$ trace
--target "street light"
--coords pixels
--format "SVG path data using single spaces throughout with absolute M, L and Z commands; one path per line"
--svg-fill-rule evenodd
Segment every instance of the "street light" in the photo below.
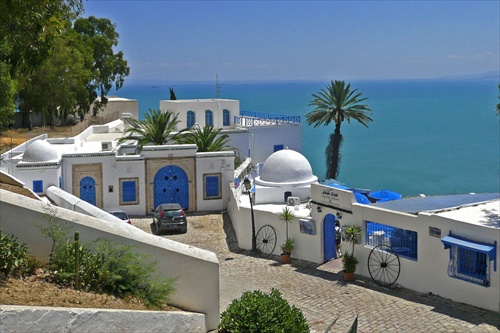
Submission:
M 252 227 L 252 251 L 255 252 L 256 250 L 256 243 L 255 224 L 254 215 L 252 199 L 250 190 L 252 186 L 250 180 L 247 178 L 245 178 L 243 183 L 247 191 L 247 193 L 249 197 L 251 211 Z

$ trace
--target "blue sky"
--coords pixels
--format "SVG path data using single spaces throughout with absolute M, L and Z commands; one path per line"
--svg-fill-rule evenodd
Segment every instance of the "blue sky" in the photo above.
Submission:
M 220 81 L 271 80 L 338 80 L 411 79 L 469 75 L 491 72 L 499 73 L 500 67 L 500 1 L 257 1 L 129 1 L 89 0 L 84 2 L 86 16 L 106 17 L 116 24 L 120 36 L 118 49 L 123 51 L 131 69 L 129 79 L 181 81 L 212 81 L 217 73 Z

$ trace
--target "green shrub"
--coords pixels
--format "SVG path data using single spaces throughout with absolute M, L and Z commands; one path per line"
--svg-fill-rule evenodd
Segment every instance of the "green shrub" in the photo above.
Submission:
M 166 304 L 171 296 L 175 291 L 174 285 L 175 279 L 169 278 L 154 280 L 149 276 L 154 270 L 156 263 L 147 261 L 149 257 L 132 252 L 133 246 L 115 243 L 105 240 L 101 240 L 94 243 L 95 249 L 95 255 L 90 249 L 80 245 L 80 280 L 86 290 L 101 292 L 114 295 L 118 297 L 125 297 L 133 295 L 144 301 L 146 305 L 153 307 L 159 307 Z M 74 242 L 68 242 L 58 245 L 54 252 L 53 261 L 55 267 L 51 275 L 54 282 L 61 284 L 73 284 L 75 275 L 75 249 Z
M 26 243 L 19 243 L 13 235 L 8 236 L 0 231 L 0 272 L 7 276 L 15 276 L 13 277 L 32 275 L 37 268 L 40 267 L 40 263 L 33 257 L 28 254 Z
M 219 332 L 226 333 L 238 333 L 245 332 L 252 333 L 281 332 L 285 333 L 305 332 L 309 332 L 309 327 L 304 316 L 301 311 L 287 302 L 278 290 L 273 288 L 270 294 L 266 294 L 259 290 L 250 292 L 245 292 L 240 298 L 233 301 L 221 315 L 221 321 L 219 325 Z

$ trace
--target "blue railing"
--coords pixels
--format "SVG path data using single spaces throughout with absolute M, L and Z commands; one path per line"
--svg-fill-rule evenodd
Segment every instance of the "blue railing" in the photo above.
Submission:
M 286 115 L 273 113 L 261 112 L 254 111 L 240 110 L 240 116 L 261 119 L 265 119 L 283 122 L 287 122 L 300 123 L 300 116 Z
M 417 249 L 418 241 L 418 236 L 416 232 L 408 230 L 373 222 L 367 221 L 366 224 L 366 237 L 367 243 L 366 245 L 375 247 L 381 244 L 391 246 L 399 256 L 417 260 L 418 247 Z
M 234 116 L 234 124 L 237 125 L 246 127 L 251 126 L 264 126 L 284 124 L 287 123 L 300 124 L 300 116 L 293 116 L 277 114 L 261 112 L 249 111 L 240 111 L 240 116 Z

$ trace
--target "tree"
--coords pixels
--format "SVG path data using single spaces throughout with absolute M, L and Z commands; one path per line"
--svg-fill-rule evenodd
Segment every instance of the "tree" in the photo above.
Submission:
M 163 112 L 159 110 L 149 109 L 149 113 L 145 115 L 145 119 L 141 121 L 134 119 L 129 120 L 131 127 L 124 132 L 125 136 L 119 139 L 118 142 L 121 143 L 131 140 L 137 141 L 138 149 L 140 152 L 145 145 L 165 145 L 171 142 L 176 142 L 181 131 L 172 135 L 175 130 L 176 125 L 181 121 L 178 118 L 178 114 L 176 115 L 170 110 Z
M 104 18 L 99 19 L 91 15 L 90 17 L 77 19 L 74 24 L 74 29 L 81 35 L 83 42 L 92 48 L 93 52 L 93 59 L 92 70 L 93 76 L 91 81 L 87 83 L 88 98 L 87 103 L 80 105 L 82 112 L 89 112 L 91 103 L 94 103 L 93 114 L 96 115 L 107 103 L 107 94 L 114 85 L 116 90 L 120 89 L 123 85 L 125 77 L 129 75 L 130 68 L 128 66 L 122 51 L 114 53 L 113 48 L 117 46 L 119 34 L 115 30 L 116 26 L 108 19 Z M 98 96 L 97 91 L 100 92 L 100 100 L 95 100 Z
M 230 140 L 229 136 L 227 134 L 223 134 L 219 135 L 222 129 L 215 129 L 211 126 L 206 126 L 202 128 L 198 127 L 181 135 L 177 140 L 178 143 L 185 144 L 196 144 L 198 148 L 198 152 L 207 152 L 222 151 L 231 150 L 232 148 L 227 145 Z
M 83 11 L 83 0 L 10 0 L 8 1 L 0 1 L 0 91 L 0 128 L 14 112 L 15 108 L 13 89 L 22 89 L 22 84 L 19 83 L 19 74 L 29 74 L 35 69 L 41 66 L 50 55 L 56 38 L 64 31 L 66 22 Z
M 74 111 L 87 98 L 85 86 L 91 80 L 92 74 L 90 67 L 92 63 L 92 52 L 82 41 L 80 37 L 75 31 L 70 28 L 65 33 L 58 37 L 54 44 L 54 50 L 49 58 L 38 68 L 33 71 L 28 77 L 24 86 L 19 95 L 23 102 L 21 109 L 26 112 L 33 111 L 37 113 L 42 114 L 47 121 L 48 125 L 53 126 L 53 120 L 55 116 L 60 116 L 64 121 L 68 114 Z
M 335 125 L 334 131 L 330 136 L 329 144 L 326 149 L 326 155 L 327 169 L 326 178 L 337 178 L 341 159 L 340 150 L 343 138 L 340 130 L 342 122 L 345 120 L 350 123 L 351 118 L 368 127 L 368 123 L 373 120 L 369 115 L 371 111 L 366 104 L 360 104 L 368 98 L 361 98 L 362 93 L 357 91 L 357 89 L 351 90 L 350 84 L 346 85 L 344 81 L 331 81 L 330 85 L 328 85 L 318 93 L 312 95 L 313 99 L 309 105 L 315 107 L 314 110 L 306 114 L 306 120 L 309 125 L 314 124 L 315 128 L 321 125 L 328 126 L 332 121 Z

